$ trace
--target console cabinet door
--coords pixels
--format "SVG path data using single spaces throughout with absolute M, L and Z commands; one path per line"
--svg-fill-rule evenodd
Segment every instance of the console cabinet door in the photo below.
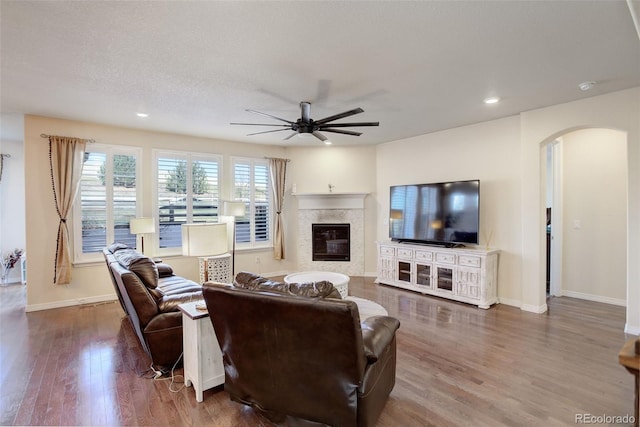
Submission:
M 454 270 L 451 266 L 436 265 L 435 268 L 436 272 L 436 276 L 435 281 L 437 289 L 453 293 L 455 292 L 454 286 L 455 282 L 455 277 Z
M 412 263 L 410 260 L 406 260 L 398 259 L 397 264 L 397 273 L 398 271 L 397 281 L 406 283 L 411 285 L 412 281 Z
M 378 279 L 386 282 L 395 280 L 395 270 L 396 272 L 395 263 L 395 248 L 387 246 L 380 246 L 379 250 L 378 265 Z
M 464 267 L 459 267 L 457 272 L 458 290 L 459 295 L 475 299 L 479 299 L 481 295 L 480 291 L 481 287 L 481 271 L 480 269 Z
M 432 264 L 421 263 L 415 262 L 416 280 L 416 285 L 426 287 L 430 289 L 432 288 Z

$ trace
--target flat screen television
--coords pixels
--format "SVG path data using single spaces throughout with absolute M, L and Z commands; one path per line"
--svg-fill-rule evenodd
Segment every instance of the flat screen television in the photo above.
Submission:
M 389 237 L 394 241 L 421 243 L 448 246 L 454 246 L 468 244 L 479 244 L 479 222 L 480 180 L 475 180 L 449 182 L 390 186 Z

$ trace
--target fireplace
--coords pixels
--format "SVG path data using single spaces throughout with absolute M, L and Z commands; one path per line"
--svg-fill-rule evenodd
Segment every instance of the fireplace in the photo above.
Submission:
M 341 261 L 350 262 L 350 223 L 330 224 L 322 223 L 320 224 L 312 224 L 312 261 Z
M 364 203 L 367 193 L 337 193 L 293 193 L 298 202 L 298 239 L 297 270 L 302 271 L 325 271 L 338 272 L 350 276 L 366 276 L 364 256 L 366 251 L 364 227 L 365 221 L 365 208 Z M 313 224 L 324 226 L 332 224 L 349 225 L 349 249 L 346 253 L 349 261 L 319 260 L 313 255 Z M 338 242 L 332 242 L 331 250 L 339 248 Z M 369 274 L 374 277 L 375 272 Z

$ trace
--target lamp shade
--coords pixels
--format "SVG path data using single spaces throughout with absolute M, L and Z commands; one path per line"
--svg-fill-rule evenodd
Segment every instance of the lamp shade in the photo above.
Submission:
M 183 224 L 181 229 L 182 233 L 182 254 L 186 256 L 213 256 L 222 254 L 227 252 L 228 248 L 227 231 L 227 225 L 223 223 L 208 223 L 206 224 Z
M 223 204 L 223 215 L 226 216 L 241 217 L 245 216 L 246 211 L 246 207 L 245 202 L 233 201 L 225 201 Z
M 138 234 L 155 233 L 155 223 L 154 218 L 148 217 L 140 217 L 138 218 L 131 218 L 129 223 L 130 227 L 130 232 L 133 234 Z

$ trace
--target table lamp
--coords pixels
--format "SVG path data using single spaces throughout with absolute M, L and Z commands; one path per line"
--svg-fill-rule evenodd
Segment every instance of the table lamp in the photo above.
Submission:
M 155 233 L 155 223 L 154 218 L 150 217 L 139 217 L 137 218 L 131 218 L 129 223 L 130 233 L 133 234 L 140 235 L 141 239 L 141 251 L 144 255 L 144 234 Z
M 227 226 L 225 223 L 203 223 L 199 224 L 184 224 L 181 226 L 182 236 L 182 252 L 183 256 L 199 257 L 200 281 L 203 283 L 210 280 L 214 280 L 226 283 L 231 283 L 229 264 Z

